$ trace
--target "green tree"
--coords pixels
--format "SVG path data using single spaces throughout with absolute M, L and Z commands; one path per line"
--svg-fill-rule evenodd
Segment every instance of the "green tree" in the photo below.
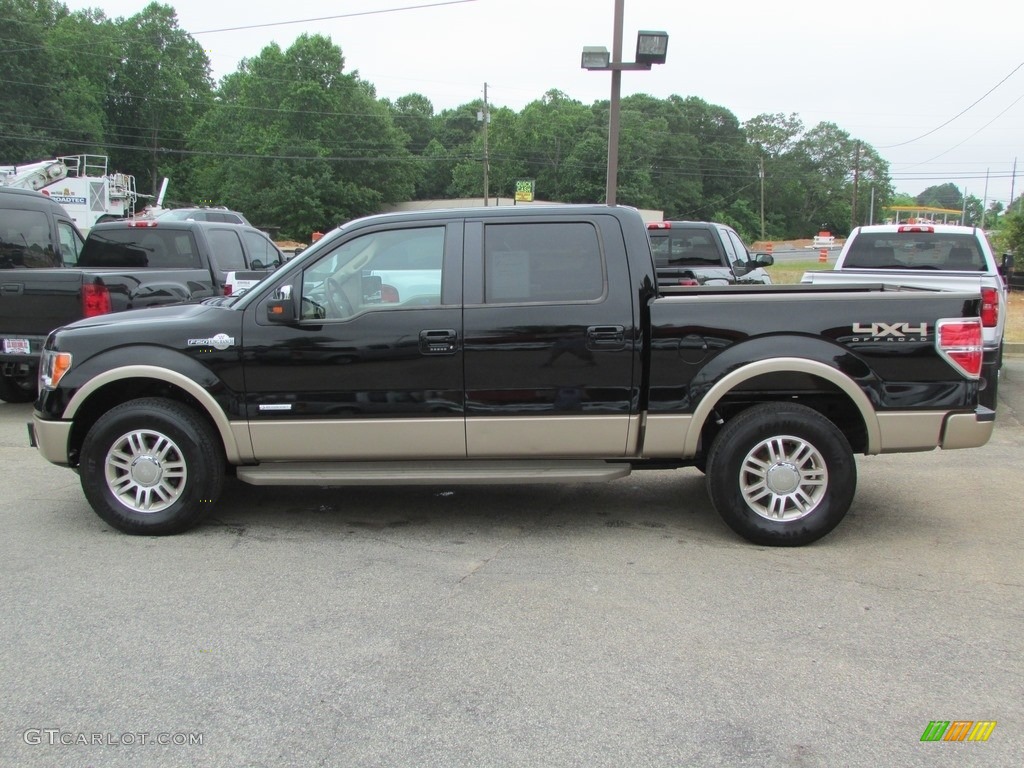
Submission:
M 964 200 L 960 190 L 957 186 L 951 183 L 947 183 L 929 187 L 915 197 L 915 201 L 917 205 L 950 209 L 961 209 Z
M 59 153 L 59 142 L 52 129 L 61 123 L 59 105 L 55 97 L 60 91 L 61 84 L 55 74 L 56 62 L 47 45 L 49 35 L 60 19 L 67 16 L 67 8 L 51 0 L 0 0 L 0 17 L 3 21 L 3 54 L 0 58 L 0 80 L 3 84 L 3 107 L 0 111 L 0 162 L 13 164 L 26 163 L 50 158 Z
M 220 202 L 246 212 L 256 224 L 279 227 L 283 235 L 306 240 L 314 230 L 324 231 L 350 218 L 380 211 L 385 204 L 411 198 L 418 169 L 405 146 L 410 137 L 394 124 L 391 107 L 375 98 L 373 88 L 355 73 L 345 73 L 342 50 L 323 35 L 302 35 L 284 52 L 275 43 L 264 48 L 258 57 L 242 61 L 239 70 L 223 80 L 215 107 L 200 120 L 191 134 L 190 148 L 200 154 L 195 163 L 198 189 Z
M 175 10 L 169 5 L 151 3 L 140 14 L 115 22 L 120 34 L 117 51 L 118 63 L 112 70 L 107 94 L 106 109 L 110 125 L 116 126 L 120 140 L 110 153 L 113 167 L 136 176 L 140 187 L 155 193 L 165 176 L 180 184 L 187 167 L 183 155 L 189 130 L 213 103 L 209 61 L 202 47 L 186 32 L 179 27 Z

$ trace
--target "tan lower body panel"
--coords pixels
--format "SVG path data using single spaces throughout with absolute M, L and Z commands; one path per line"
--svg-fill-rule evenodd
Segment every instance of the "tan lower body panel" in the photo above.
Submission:
M 249 424 L 256 461 L 338 461 L 417 458 L 449 459 L 466 457 L 465 420 L 461 418 L 404 419 L 367 419 L 254 422 Z
M 466 420 L 466 442 L 468 455 L 472 458 L 524 457 L 623 457 L 631 454 L 638 442 L 639 419 L 625 414 L 620 416 L 543 416 L 531 417 L 471 418 Z
M 643 458 L 693 458 L 684 454 L 684 448 L 688 432 L 693 420 L 691 415 L 647 415 L 644 429 Z

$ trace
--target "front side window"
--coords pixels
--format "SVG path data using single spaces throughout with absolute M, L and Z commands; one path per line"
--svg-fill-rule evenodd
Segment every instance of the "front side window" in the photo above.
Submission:
M 260 232 L 245 230 L 242 234 L 251 259 L 250 267 L 257 270 L 262 269 L 276 268 L 282 263 L 283 259 L 281 252 L 272 241 Z
M 484 264 L 484 303 L 558 303 L 600 300 L 605 294 L 605 276 L 602 252 L 596 228 L 588 223 L 558 223 L 492 224 L 485 227 Z
M 61 255 L 65 266 L 72 266 L 76 264 L 82 249 L 83 241 L 80 235 L 69 222 L 58 221 L 58 232 L 60 240 Z
M 315 264 L 304 271 L 302 282 L 302 319 L 342 319 L 370 310 L 437 306 L 441 304 L 445 228 L 440 226 L 368 233 L 348 241 L 324 256 Z

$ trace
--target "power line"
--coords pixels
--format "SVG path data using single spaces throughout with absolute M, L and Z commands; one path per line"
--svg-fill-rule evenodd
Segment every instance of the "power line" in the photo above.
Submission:
M 189 33 L 193 35 L 210 34 L 289 25 L 303 23 L 317 22 L 364 16 L 376 15 L 452 5 L 465 4 L 477 0 L 443 0 L 438 2 L 401 7 L 349 13 L 298 20 L 281 21 L 199 31 Z
M 983 100 L 999 87 L 1024 66 L 1024 60 L 1007 75 L 978 99 L 945 122 L 933 129 L 913 139 L 901 143 L 877 147 L 876 149 L 888 149 L 900 147 L 913 143 L 934 133 L 951 123 L 967 112 Z

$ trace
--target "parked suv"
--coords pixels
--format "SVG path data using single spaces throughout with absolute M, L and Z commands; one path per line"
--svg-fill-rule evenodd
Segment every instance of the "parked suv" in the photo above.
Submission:
M 770 284 L 772 280 L 764 268 L 775 263 L 770 254 L 751 254 L 737 233 L 727 225 L 711 222 L 679 221 L 664 221 L 648 223 L 648 233 L 657 271 L 659 285 L 715 285 L 738 284 Z
M 165 221 L 180 221 L 189 220 L 248 225 L 252 226 L 243 214 L 220 207 L 199 207 L 195 208 L 187 208 L 171 209 L 158 214 L 156 218 Z

